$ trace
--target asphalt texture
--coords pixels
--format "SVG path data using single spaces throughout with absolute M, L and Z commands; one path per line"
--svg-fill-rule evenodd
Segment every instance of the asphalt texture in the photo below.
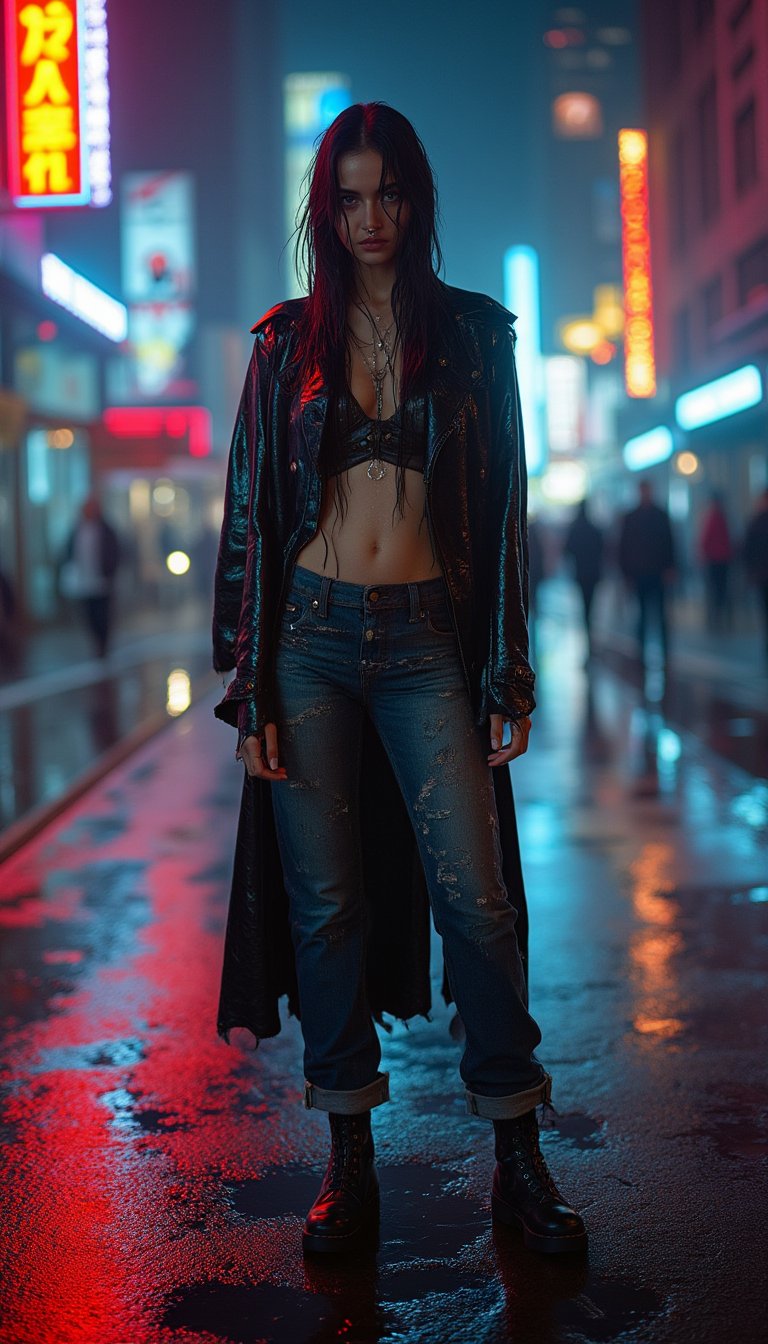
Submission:
M 439 999 L 439 948 L 434 948 L 434 1016 L 381 1034 L 393 1099 L 373 1115 L 383 1205 L 379 1249 L 341 1263 L 302 1258 L 301 1221 L 318 1188 L 327 1153 L 326 1117 L 301 1108 L 301 1040 L 295 1020 L 254 1053 L 244 1032 L 228 1047 L 215 1036 L 215 1009 L 240 780 L 232 733 L 212 719 L 210 696 L 183 715 L 0 868 L 0 1087 L 4 1177 L 0 1194 L 0 1338 L 4 1344 L 384 1344 L 578 1344 L 613 1340 L 645 1344 L 755 1344 L 765 1338 L 768 1015 L 768 782 L 726 759 L 609 666 L 581 667 L 581 645 L 555 622 L 539 632 L 540 698 L 529 755 L 513 767 L 532 923 L 531 1004 L 544 1032 L 541 1060 L 554 1076 L 555 1115 L 542 1135 L 546 1157 L 560 1185 L 584 1216 L 591 1237 L 588 1257 L 546 1257 L 527 1251 L 514 1231 L 490 1225 L 491 1124 L 465 1114 L 452 1012 Z

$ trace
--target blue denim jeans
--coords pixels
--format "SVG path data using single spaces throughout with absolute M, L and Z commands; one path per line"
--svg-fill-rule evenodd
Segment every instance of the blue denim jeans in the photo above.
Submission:
M 449 983 L 467 1036 L 460 1068 L 470 1112 L 492 1118 L 523 1114 L 548 1096 L 549 1079 L 533 1054 L 541 1035 L 525 1004 L 524 978 L 515 931 L 515 916 L 502 879 L 498 818 L 488 757 L 490 728 L 475 726 L 443 578 L 403 585 L 355 585 L 296 568 L 284 612 L 276 659 L 279 755 L 289 778 L 271 787 L 278 840 L 289 901 L 305 1050 L 305 1104 L 332 1111 L 360 1112 L 387 1099 L 387 1076 L 379 1072 L 380 1044 L 366 999 L 366 921 L 362 878 L 359 809 L 359 771 L 364 718 L 369 716 L 387 754 L 413 824 L 436 928 L 441 935 Z

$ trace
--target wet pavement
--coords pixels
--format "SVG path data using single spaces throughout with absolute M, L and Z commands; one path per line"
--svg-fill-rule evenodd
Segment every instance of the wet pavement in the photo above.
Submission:
M 254 1053 L 244 1032 L 227 1048 L 214 1028 L 223 925 L 240 782 L 232 734 L 212 719 L 210 696 L 171 725 L 0 869 L 3 1190 L 0 1310 L 2 1344 L 329 1344 L 580 1343 L 717 1344 L 732 1336 L 747 1344 L 764 1339 L 768 1034 L 768 782 L 711 752 L 693 732 L 604 665 L 585 683 L 578 640 L 550 619 L 540 629 L 541 696 L 530 753 L 514 770 L 532 921 L 532 1006 L 544 1029 L 543 1062 L 554 1074 L 557 1114 L 542 1138 L 550 1166 L 589 1224 L 589 1259 L 545 1258 L 526 1251 L 513 1231 L 490 1227 L 491 1126 L 465 1114 L 449 1011 L 439 999 L 436 956 L 434 1021 L 395 1027 L 382 1041 L 394 1101 L 373 1117 L 383 1198 L 380 1250 L 338 1266 L 302 1260 L 299 1229 L 325 1161 L 326 1120 L 300 1107 L 301 1041 L 295 1020 Z
M 138 729 L 163 726 L 168 717 L 178 716 L 199 693 L 216 683 L 210 667 L 210 641 L 207 616 L 199 606 L 191 605 L 143 617 L 138 627 L 120 632 L 107 659 L 94 658 L 84 634 L 78 627 L 44 631 L 29 639 L 24 661 L 0 677 L 0 833 L 37 808 L 44 807 L 66 793 L 82 773 Z

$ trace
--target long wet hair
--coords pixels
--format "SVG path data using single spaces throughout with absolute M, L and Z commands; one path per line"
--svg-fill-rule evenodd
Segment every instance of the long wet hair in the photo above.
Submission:
M 323 134 L 307 175 L 309 186 L 297 223 L 295 254 L 297 273 L 307 286 L 308 302 L 300 325 L 298 357 L 301 378 L 311 379 L 319 369 L 332 397 L 320 461 L 322 473 L 337 476 L 337 501 L 342 517 L 346 506 L 341 467 L 344 428 L 338 412 L 345 404 L 351 366 L 347 340 L 347 308 L 354 283 L 355 261 L 336 233 L 340 213 L 338 167 L 342 155 L 368 148 L 380 153 L 382 161 L 381 191 L 389 180 L 397 182 L 401 202 L 408 202 L 409 216 L 403 242 L 396 255 L 396 278 L 392 293 L 392 307 L 401 354 L 400 407 L 424 390 L 430 371 L 430 335 L 438 318 L 442 291 L 438 276 L 443 264 L 437 230 L 439 215 L 434 175 L 423 144 L 408 119 L 384 102 L 354 104 L 343 111 Z M 401 461 L 397 466 L 397 508 L 403 513 L 404 474 Z M 398 228 L 401 205 L 393 218 Z

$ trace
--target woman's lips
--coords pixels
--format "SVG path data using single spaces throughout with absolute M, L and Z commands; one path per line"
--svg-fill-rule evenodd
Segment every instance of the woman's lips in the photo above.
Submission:
M 365 239 L 358 245 L 372 251 L 381 249 L 387 245 L 386 241 L 382 239 Z

